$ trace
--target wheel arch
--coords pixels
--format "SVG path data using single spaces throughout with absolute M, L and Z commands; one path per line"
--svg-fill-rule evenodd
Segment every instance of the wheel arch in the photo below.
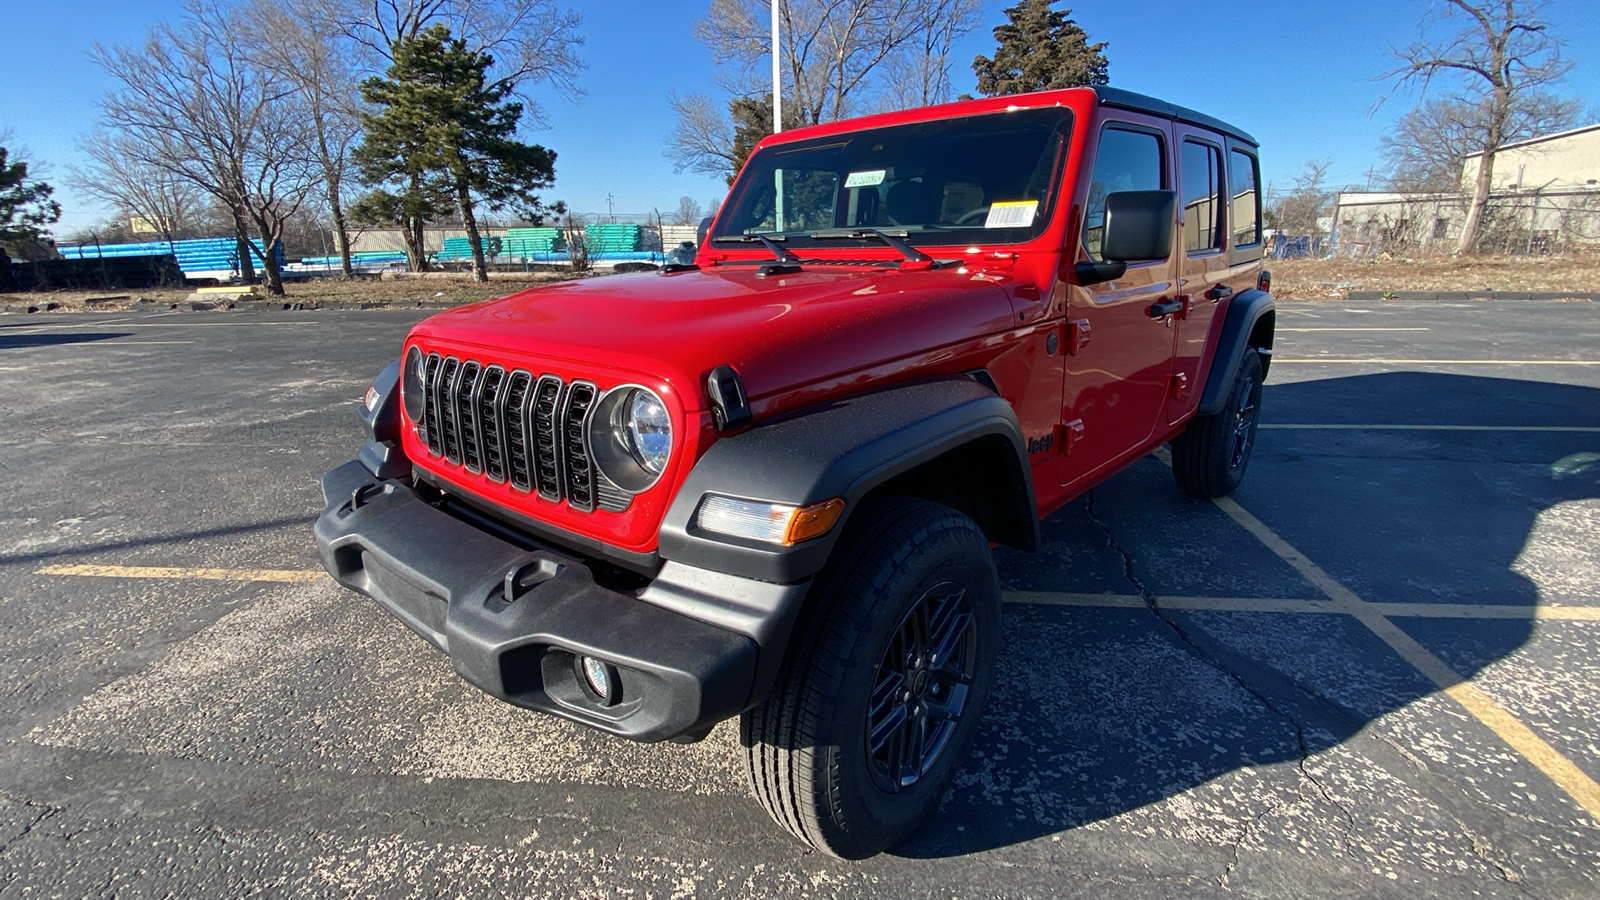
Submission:
M 1275 303 L 1271 295 L 1265 291 L 1254 289 L 1237 294 L 1230 302 L 1196 415 L 1214 415 L 1224 407 L 1234 376 L 1246 352 L 1257 352 L 1261 360 L 1264 380 L 1269 369 L 1275 333 Z
M 870 495 L 903 494 L 950 505 L 974 519 L 993 542 L 1030 550 L 1037 546 L 1037 507 L 1021 429 L 1010 405 L 986 387 L 968 378 L 953 377 L 907 384 L 820 404 L 717 441 L 696 464 L 668 511 L 659 534 L 659 550 L 663 559 L 765 581 L 789 583 L 805 580 L 823 568 L 850 517 Z M 804 506 L 842 496 L 845 513 L 825 536 L 788 548 L 704 532 L 694 521 L 707 494 Z

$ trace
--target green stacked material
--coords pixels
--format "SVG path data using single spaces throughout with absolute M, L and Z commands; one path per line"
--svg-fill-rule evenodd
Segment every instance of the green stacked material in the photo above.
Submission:
M 636 252 L 642 250 L 642 227 L 635 224 L 592 224 L 585 227 L 585 245 L 591 255 L 611 253 Z
M 471 244 L 467 237 L 446 237 L 443 243 L 443 249 L 434 257 L 440 261 L 470 260 L 472 256 Z M 480 234 L 480 244 L 484 249 L 486 256 L 492 257 L 500 255 L 502 241 L 497 237 L 485 237 Z
M 565 244 L 561 229 L 553 227 L 510 228 L 503 242 L 503 250 L 506 255 L 513 257 L 530 257 L 548 254 L 564 249 Z

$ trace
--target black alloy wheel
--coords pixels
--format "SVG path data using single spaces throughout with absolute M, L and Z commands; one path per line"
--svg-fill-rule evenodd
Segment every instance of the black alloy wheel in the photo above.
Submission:
M 872 776 L 879 787 L 892 795 L 912 787 L 937 764 L 941 753 L 946 751 L 965 711 L 977 661 L 977 636 L 965 589 L 953 582 L 943 582 L 928 590 L 905 615 L 880 663 L 868 707 L 867 740 Z

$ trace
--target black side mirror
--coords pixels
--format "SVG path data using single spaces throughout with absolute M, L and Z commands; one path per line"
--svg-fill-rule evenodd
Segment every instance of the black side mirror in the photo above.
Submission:
M 1175 191 L 1127 191 L 1109 194 L 1106 198 L 1101 258 L 1110 261 L 1125 262 L 1165 259 L 1171 254 L 1175 229 L 1177 196 Z
M 707 235 L 714 220 L 714 216 L 709 216 L 702 219 L 698 226 L 697 239 L 697 246 L 704 247 L 706 244 Z
M 1101 261 L 1077 263 L 1075 269 L 1078 284 L 1087 286 L 1113 280 L 1124 275 L 1129 261 L 1165 259 L 1170 255 L 1174 236 L 1177 195 L 1172 191 L 1123 191 L 1106 195 L 1102 222 Z

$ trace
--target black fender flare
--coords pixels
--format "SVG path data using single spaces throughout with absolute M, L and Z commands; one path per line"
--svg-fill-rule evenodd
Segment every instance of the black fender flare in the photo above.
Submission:
M 1264 378 L 1270 362 L 1275 322 L 1275 302 L 1268 292 L 1253 288 L 1237 295 L 1230 301 L 1196 415 L 1216 415 L 1226 403 L 1234 375 L 1247 353 L 1253 351 L 1261 354 Z M 1251 341 L 1265 321 L 1265 338 Z
M 998 454 L 1012 470 L 1007 479 L 1013 488 L 1006 514 L 1026 518 L 1024 550 L 1038 545 L 1037 508 L 1022 430 L 1011 405 L 988 388 L 968 378 L 952 377 L 906 384 L 823 403 L 762 424 L 716 442 L 695 465 L 666 514 L 659 535 L 659 553 L 665 560 L 768 582 L 795 583 L 816 574 L 827 561 L 849 515 L 872 489 L 952 450 L 981 440 L 1010 449 Z M 704 531 L 694 521 L 707 494 L 803 506 L 841 497 L 846 501 L 844 516 L 825 536 L 788 548 Z

